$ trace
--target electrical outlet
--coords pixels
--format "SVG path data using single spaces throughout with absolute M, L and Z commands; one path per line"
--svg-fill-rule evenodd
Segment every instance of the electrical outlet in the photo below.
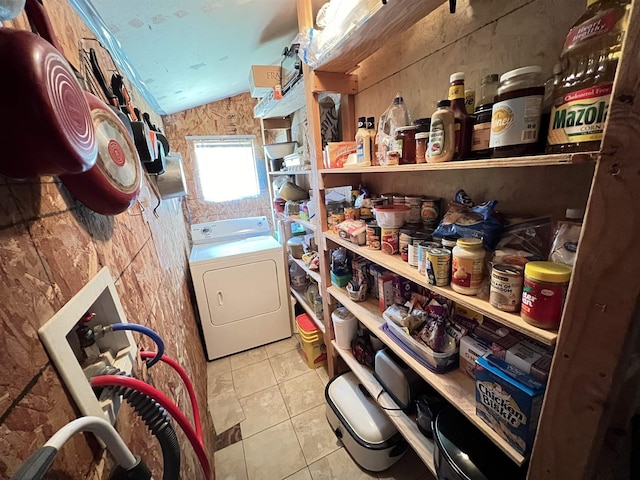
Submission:
M 114 424 L 120 404 L 120 398 L 104 394 L 98 400 L 85 374 L 85 370 L 101 365 L 111 365 L 130 375 L 137 356 L 137 347 L 131 331 L 117 331 L 111 332 L 98 339 L 87 357 L 86 350 L 82 348 L 76 330 L 87 313 L 92 312 L 96 314 L 86 325 L 90 327 L 127 322 L 125 315 L 108 268 L 104 268 L 88 283 L 44 325 L 39 330 L 39 335 L 65 384 L 83 415 L 92 415 L 102 417 Z

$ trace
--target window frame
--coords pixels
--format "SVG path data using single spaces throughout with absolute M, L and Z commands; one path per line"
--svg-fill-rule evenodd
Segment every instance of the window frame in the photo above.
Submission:
M 186 139 L 191 145 L 196 165 L 196 171 L 203 202 L 212 203 L 239 202 L 243 200 L 259 198 L 264 194 L 264 186 L 261 177 L 259 163 L 259 159 L 257 155 L 257 135 L 213 135 L 211 136 L 187 136 Z M 256 194 L 224 200 L 214 200 L 205 196 L 205 188 L 203 184 L 203 178 L 201 164 L 198 156 L 197 151 L 208 147 L 200 146 L 208 143 L 213 148 L 227 144 L 232 146 L 235 145 L 241 147 L 251 147 L 253 166 L 255 177 L 257 190 Z

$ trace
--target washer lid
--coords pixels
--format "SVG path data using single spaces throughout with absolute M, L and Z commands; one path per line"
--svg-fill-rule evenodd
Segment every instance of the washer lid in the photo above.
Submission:
M 282 250 L 282 246 L 271 236 L 262 236 L 258 237 L 252 237 L 226 243 L 209 243 L 198 245 L 194 245 L 191 252 L 190 259 L 190 264 L 193 265 L 202 262 L 206 262 L 215 259 L 226 258 L 271 250 Z
M 353 432 L 366 442 L 372 444 L 382 444 L 398 432 L 388 417 L 370 396 L 365 396 L 359 385 L 359 381 L 353 372 L 348 372 L 334 379 L 327 388 L 329 397 L 337 410 Z

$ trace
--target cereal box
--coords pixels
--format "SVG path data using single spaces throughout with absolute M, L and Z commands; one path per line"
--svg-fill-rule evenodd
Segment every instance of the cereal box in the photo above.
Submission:
M 528 454 L 533 444 L 543 398 L 545 386 L 529 375 L 499 359 L 490 355 L 477 358 L 475 374 L 476 396 L 476 414 L 520 453 L 524 455 Z
M 394 299 L 393 284 L 394 274 L 384 274 L 378 278 L 378 291 L 379 307 L 381 312 L 383 312 L 390 306 L 394 304 Z

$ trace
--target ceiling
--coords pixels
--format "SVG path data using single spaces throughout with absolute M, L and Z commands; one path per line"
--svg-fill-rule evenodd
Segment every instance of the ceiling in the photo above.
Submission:
M 93 6 L 110 33 L 115 36 L 137 77 L 146 86 L 147 94 L 152 96 L 161 114 L 170 114 L 226 98 L 247 91 L 250 66 L 254 64 L 279 64 L 283 49 L 290 44 L 297 34 L 296 0 L 92 0 Z M 325 0 L 313 0 L 316 10 Z

